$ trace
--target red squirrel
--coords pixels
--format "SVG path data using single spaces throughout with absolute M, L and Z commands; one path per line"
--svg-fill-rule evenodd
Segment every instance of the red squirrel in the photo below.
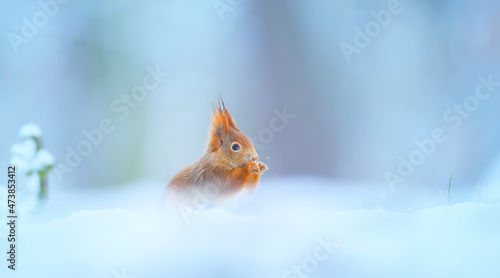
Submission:
M 231 115 L 225 106 L 221 98 L 218 105 L 214 106 L 214 110 L 208 144 L 205 152 L 199 159 L 176 174 L 168 184 L 169 200 L 178 204 L 182 203 L 189 206 L 193 206 L 196 198 L 216 204 L 244 190 L 254 191 L 258 184 L 260 176 L 267 169 L 266 165 L 258 160 L 258 155 L 250 139 L 238 129 Z

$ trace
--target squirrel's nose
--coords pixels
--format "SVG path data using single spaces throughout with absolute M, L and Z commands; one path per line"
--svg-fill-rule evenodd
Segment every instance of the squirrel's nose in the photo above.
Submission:
M 258 156 L 253 156 L 252 159 L 253 161 L 257 161 L 258 160 Z

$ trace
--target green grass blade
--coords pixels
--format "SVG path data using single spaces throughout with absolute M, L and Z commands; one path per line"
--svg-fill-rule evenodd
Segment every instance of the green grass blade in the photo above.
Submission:
M 453 171 L 452 173 L 449 181 L 448 192 L 448 203 L 449 205 L 450 198 L 450 194 L 451 184 L 453 175 Z

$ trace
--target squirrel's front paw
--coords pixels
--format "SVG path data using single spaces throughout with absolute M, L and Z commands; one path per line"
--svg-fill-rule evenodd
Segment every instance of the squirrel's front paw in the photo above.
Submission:
M 252 161 L 248 162 L 247 163 L 245 166 L 251 174 L 261 174 L 268 169 L 267 165 L 261 162 L 257 162 Z
M 259 166 L 260 173 L 262 173 L 268 169 L 267 165 L 261 162 L 257 162 L 258 168 Z
M 251 174 L 260 174 L 261 171 L 260 170 L 259 166 L 256 162 L 252 161 L 248 162 L 247 162 L 245 166 Z

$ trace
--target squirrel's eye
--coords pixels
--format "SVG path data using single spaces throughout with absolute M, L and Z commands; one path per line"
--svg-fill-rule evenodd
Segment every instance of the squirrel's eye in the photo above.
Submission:
M 241 148 L 239 144 L 237 143 L 233 143 L 232 146 L 232 150 L 235 151 L 239 151 Z

